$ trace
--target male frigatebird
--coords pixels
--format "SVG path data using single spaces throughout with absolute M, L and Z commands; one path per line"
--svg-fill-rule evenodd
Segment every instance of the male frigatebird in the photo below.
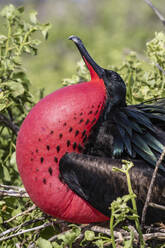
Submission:
M 53 216 L 75 223 L 82 223 L 99 222 L 108 220 L 110 213 L 109 207 L 111 202 L 118 197 L 128 193 L 125 174 L 113 172 L 112 167 L 121 167 L 121 159 L 125 159 L 132 160 L 135 165 L 130 171 L 133 189 L 137 197 L 137 203 L 140 214 L 144 204 L 155 164 L 163 149 L 165 142 L 165 99 L 151 101 L 137 105 L 126 105 L 126 87 L 124 82 L 120 76 L 115 72 L 110 70 L 104 69 L 96 64 L 87 51 L 79 38 L 72 35 L 69 39 L 73 41 L 79 50 L 82 57 L 91 74 L 91 81 L 65 87 L 56 91 L 42 99 L 39 103 L 34 106 L 24 121 L 18 135 L 16 147 L 16 152 L 18 168 L 24 185 L 33 202 L 45 212 Z M 152 201 L 159 204 L 165 205 L 165 168 L 163 162 L 158 173 L 152 195 Z M 151 222 L 165 220 L 165 212 L 151 208 L 150 207 L 147 215 Z

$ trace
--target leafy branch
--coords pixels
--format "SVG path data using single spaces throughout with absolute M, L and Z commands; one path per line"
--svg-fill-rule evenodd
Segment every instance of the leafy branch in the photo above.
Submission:
M 33 38 L 35 33 L 41 33 L 45 40 L 48 36 L 48 31 L 50 27 L 50 23 L 42 24 L 37 20 L 37 13 L 34 11 L 29 14 L 28 20 L 25 19 L 24 14 L 24 8 L 22 7 L 17 8 L 10 4 L 2 9 L 0 13 L 1 18 L 5 27 L 5 33 L 0 35 L 0 168 L 2 175 L 0 179 L 0 183 L 5 183 L 11 181 L 16 180 L 18 173 L 16 169 L 15 156 L 15 150 L 16 136 L 20 125 L 35 102 L 29 89 L 30 83 L 22 63 L 22 58 L 23 54 L 36 55 L 38 51 L 38 46 L 41 42 L 39 39 Z M 8 168 L 12 165 L 14 165 L 14 171 Z
M 165 24 L 165 19 L 158 9 L 154 6 L 150 0 L 144 0 L 147 4 L 148 5 L 150 6 L 156 15 L 160 20 L 163 24 L 164 26 Z
M 136 196 L 133 192 L 131 184 L 131 178 L 130 180 L 129 170 L 134 166 L 132 162 L 127 161 L 123 160 L 122 169 L 114 167 L 113 170 L 114 171 L 118 172 L 123 173 L 126 175 L 127 180 L 128 190 L 129 194 L 117 199 L 117 200 L 112 202 L 111 207 L 110 227 L 112 238 L 112 244 L 113 248 L 116 248 L 115 239 L 113 234 L 114 230 L 114 227 L 118 225 L 118 224 L 126 219 L 133 220 L 134 220 L 136 228 L 138 232 L 140 241 L 140 246 L 141 248 L 145 247 L 145 243 L 143 237 L 138 214 L 137 210 L 136 201 L 135 200 Z M 127 205 L 128 201 L 130 201 L 131 199 L 132 205 L 132 209 Z M 134 236 L 132 232 L 132 237 L 130 242 L 134 242 L 133 241 Z M 131 212 L 131 216 L 130 214 Z

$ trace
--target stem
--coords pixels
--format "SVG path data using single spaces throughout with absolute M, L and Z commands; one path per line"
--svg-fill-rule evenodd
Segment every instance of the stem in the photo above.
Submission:
M 111 210 L 112 212 L 111 213 L 110 224 L 110 228 L 112 243 L 112 247 L 115 248 L 116 248 L 115 240 L 113 226 L 114 218 L 113 213 L 113 209 Z
M 135 211 L 135 215 L 134 213 L 133 216 L 136 215 L 138 215 L 136 203 L 133 190 L 132 191 L 132 187 L 129 172 L 128 174 L 128 170 L 127 169 L 126 173 L 128 188 L 129 193 L 132 197 L 131 198 L 133 209 Z M 143 248 L 145 247 L 145 243 L 144 241 L 142 232 L 139 220 L 138 218 L 135 218 L 135 222 L 136 228 L 139 234 L 140 242 L 140 247 Z
M 22 43 L 21 43 L 19 48 L 18 51 L 18 55 L 20 56 L 23 48 L 24 46 L 27 42 L 26 41 L 28 37 L 33 30 L 34 29 L 30 29 L 29 31 L 25 33 Z
M 11 26 L 9 20 L 8 21 L 8 38 L 6 42 L 5 56 L 7 56 L 9 48 L 9 43 L 11 35 Z
M 161 157 L 157 160 L 156 164 L 152 177 L 149 188 L 147 194 L 146 200 L 143 208 L 142 215 L 142 226 L 144 226 L 145 220 L 145 218 L 147 210 L 151 197 L 152 191 L 156 177 L 158 169 L 165 155 L 165 146 L 163 150 L 163 151 L 160 156 Z
M 0 125 L 1 123 L 5 124 L 5 126 L 9 128 L 13 131 L 16 136 L 19 130 L 19 127 L 16 125 L 9 119 L 4 115 L 0 113 Z

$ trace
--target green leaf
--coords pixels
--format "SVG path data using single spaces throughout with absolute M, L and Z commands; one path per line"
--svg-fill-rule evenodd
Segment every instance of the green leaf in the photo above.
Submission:
M 63 248 L 65 247 L 61 244 L 60 246 L 57 242 L 53 242 L 52 244 L 53 248 Z
M 9 97 L 9 92 L 5 93 L 7 92 L 0 91 L 0 111 L 1 111 L 8 107 L 12 104 L 14 103 L 9 99 L 8 95 Z
M 40 237 L 37 241 L 36 243 L 38 246 L 38 248 L 52 248 L 52 247 L 51 243 L 47 240 Z
M 4 199 L 3 201 L 2 199 L 0 202 L 0 207 L 4 205 L 5 203 Z
M 5 35 L 0 35 L 0 44 L 3 44 L 5 40 L 6 42 L 7 38 Z
M 29 45 L 27 45 L 23 47 L 23 51 L 26 53 L 30 54 L 31 53 L 31 49 L 30 49 Z
M 17 56 L 13 56 L 13 60 L 14 64 L 20 66 L 22 63 L 21 57 Z
M 80 227 L 79 227 L 75 225 L 69 225 L 72 226 L 72 230 L 67 232 L 64 234 L 57 235 L 59 236 L 58 239 L 63 241 L 63 245 L 69 245 L 67 244 L 71 245 L 76 239 L 79 235 L 80 235 L 81 231 Z
M 10 5 L 4 7 L 1 12 L 0 11 L 1 16 L 9 18 L 13 17 L 16 10 L 17 9 L 13 6 L 15 5 L 10 4 Z
M 30 43 L 30 45 L 39 46 L 37 45 L 41 44 L 41 41 L 37 39 L 33 39 Z
M 10 159 L 10 164 L 11 166 L 15 166 L 16 162 L 16 152 L 13 152 L 13 153 Z
M 18 12 L 22 14 L 24 11 L 24 6 L 21 6 L 17 8 Z
M 129 240 L 125 240 L 124 243 L 124 248 L 132 248 L 133 247 L 134 233 L 131 229 L 130 234 L 130 239 Z
M 29 46 L 31 50 L 31 54 L 36 55 L 37 55 L 38 50 L 35 46 L 31 45 Z
M 7 167 L 3 167 L 3 172 L 4 180 L 6 181 L 10 181 L 11 179 L 11 177 L 9 171 Z
M 18 97 L 18 96 L 23 94 L 24 93 L 24 89 L 23 85 L 17 82 L 13 81 L 9 81 L 5 83 L 3 83 L 3 85 L 8 87 L 11 91 L 11 93 L 13 96 L 14 97 Z
M 34 11 L 30 13 L 30 20 L 32 24 L 36 24 L 37 22 L 37 17 L 36 19 L 37 13 L 38 12 Z
M 104 241 L 102 240 L 97 240 L 93 243 L 99 248 L 104 248 Z
M 41 32 L 44 38 L 47 39 L 48 39 L 48 32 L 51 27 L 51 24 L 50 23 L 46 23 L 48 24 L 40 25 Z
M 90 241 L 94 240 L 95 236 L 95 233 L 92 231 L 87 230 L 85 233 L 85 239 L 88 241 Z

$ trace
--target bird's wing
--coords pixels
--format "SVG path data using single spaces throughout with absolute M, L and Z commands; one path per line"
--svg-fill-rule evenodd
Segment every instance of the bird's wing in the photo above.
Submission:
M 158 99 L 154 99 L 141 104 L 136 105 L 138 109 L 143 111 L 145 114 L 152 122 L 154 124 L 159 128 L 161 128 L 164 132 L 165 130 L 165 98 L 162 98 Z
M 117 198 L 129 193 L 126 178 L 126 176 L 122 173 L 112 171 L 113 167 L 121 168 L 122 164 L 121 160 L 115 160 L 87 155 L 83 154 L 69 153 L 63 156 L 60 162 L 60 179 L 69 186 L 70 189 L 72 190 L 82 198 L 89 202 L 92 206 L 104 214 L 108 216 L 110 215 L 110 209 L 109 209 L 111 202 Z M 135 166 L 130 170 L 130 174 L 133 188 L 134 192 L 137 196 L 139 211 L 141 212 L 144 201 L 145 201 L 147 192 L 153 171 L 151 167 L 143 162 L 139 161 L 135 161 Z M 158 175 L 155 186 L 152 193 L 152 200 L 160 204 L 165 204 L 165 178 L 160 175 Z
M 113 148 L 113 153 L 114 157 L 122 157 L 122 153 L 126 152 L 130 158 L 137 158 L 137 154 L 139 156 L 153 166 L 155 166 L 157 160 L 161 153 L 162 153 L 165 142 L 165 98 L 160 100 L 155 102 L 156 103 L 151 103 L 128 106 L 115 112 L 113 118 L 113 122 L 116 130 L 113 135 L 114 139 Z M 160 169 L 165 172 L 165 167 L 162 162 Z

